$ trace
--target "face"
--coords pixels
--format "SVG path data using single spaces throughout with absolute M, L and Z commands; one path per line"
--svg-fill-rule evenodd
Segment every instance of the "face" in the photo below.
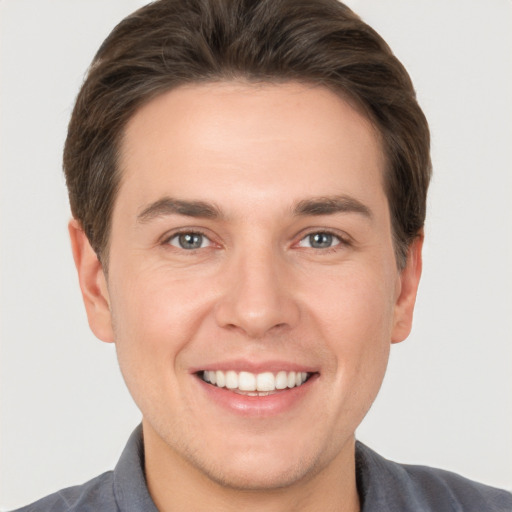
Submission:
M 83 236 L 71 233 L 91 327 L 103 341 L 115 341 L 121 370 L 131 393 L 143 414 L 145 442 L 177 465 L 190 468 L 217 483 L 242 488 L 266 488 L 292 485 L 353 459 L 354 433 L 378 392 L 386 367 L 390 344 L 408 335 L 420 267 L 420 241 L 413 245 L 405 271 L 397 271 L 388 204 L 383 188 L 384 160 L 379 137 L 369 122 L 341 98 L 325 89 L 297 84 L 259 85 L 220 83 L 182 87 L 157 97 L 137 112 L 128 124 L 121 148 L 122 180 L 113 214 L 107 280 Z

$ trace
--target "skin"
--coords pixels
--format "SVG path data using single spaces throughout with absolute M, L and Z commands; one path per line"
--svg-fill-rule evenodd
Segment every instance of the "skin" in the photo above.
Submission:
M 146 473 L 150 492 L 160 511 L 191 510 L 355 511 L 360 509 L 355 480 L 354 433 L 373 401 L 384 377 L 391 343 L 401 341 L 409 335 L 421 267 L 422 235 L 411 245 L 405 270 L 399 271 L 395 260 L 388 204 L 383 188 L 384 158 L 378 134 L 368 120 L 337 95 L 325 89 L 296 83 L 256 85 L 233 82 L 185 86 L 161 95 L 140 109 L 128 123 L 121 148 L 122 182 L 113 212 L 108 279 L 76 220 L 69 223 L 72 245 L 90 325 L 97 337 L 106 342 L 115 342 L 122 374 L 143 415 Z M 314 375 L 301 394 L 277 411 L 254 408 L 244 413 L 219 404 L 194 372 L 208 366 L 267 364 L 274 363 L 305 367 Z M 215 211 L 176 213 L 165 198 L 210 204 Z M 176 231 L 203 234 L 201 247 L 191 251 L 180 246 Z M 311 233 L 332 233 L 331 246 L 311 246 Z M 326 212 L 325 197 L 343 198 L 342 207 Z M 321 212 L 299 211 L 305 200 L 322 205 Z

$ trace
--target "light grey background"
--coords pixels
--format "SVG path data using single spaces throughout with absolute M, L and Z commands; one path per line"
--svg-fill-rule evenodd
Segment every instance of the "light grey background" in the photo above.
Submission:
M 359 438 L 391 459 L 448 468 L 486 483 L 512 489 L 512 97 L 512 2 L 508 0 L 354 0 L 347 2 L 383 35 L 411 73 L 432 129 L 435 176 L 430 195 L 423 282 L 420 290 L 414 331 L 407 342 L 393 347 L 387 378 L 375 406 L 359 430 Z M 1 242 L 0 351 L 0 509 L 17 507 L 65 486 L 83 482 L 113 466 L 129 434 L 141 418 L 124 388 L 112 346 L 98 342 L 88 330 L 67 239 L 68 204 L 61 169 L 61 152 L 70 110 L 85 70 L 99 44 L 118 20 L 145 2 L 138 0 L 0 0 L 0 160 L 1 172 L 0 195 Z

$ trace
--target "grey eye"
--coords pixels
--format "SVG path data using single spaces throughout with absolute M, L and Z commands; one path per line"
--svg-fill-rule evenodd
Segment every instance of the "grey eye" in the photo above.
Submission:
M 186 250 L 192 250 L 207 247 L 210 243 L 207 237 L 199 233 L 181 233 L 176 235 L 169 240 L 169 244 L 176 247 Z
M 338 244 L 342 241 L 336 236 L 327 232 L 315 232 L 317 233 L 312 233 L 303 238 L 299 244 L 299 246 L 303 247 L 307 247 L 317 249 L 326 249 Z
M 327 248 L 332 246 L 333 238 L 332 234 L 324 233 L 315 233 L 310 235 L 309 236 L 309 243 L 312 248 Z

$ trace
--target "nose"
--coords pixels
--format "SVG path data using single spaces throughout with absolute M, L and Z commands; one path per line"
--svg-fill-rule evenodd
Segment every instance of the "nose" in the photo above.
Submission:
M 281 261 L 269 251 L 252 251 L 252 254 L 242 254 L 230 263 L 224 283 L 222 296 L 216 305 L 215 314 L 218 325 L 224 328 L 241 331 L 249 338 L 260 339 L 269 334 L 292 328 L 299 322 L 300 308 L 293 296 L 293 281 L 284 261 Z

